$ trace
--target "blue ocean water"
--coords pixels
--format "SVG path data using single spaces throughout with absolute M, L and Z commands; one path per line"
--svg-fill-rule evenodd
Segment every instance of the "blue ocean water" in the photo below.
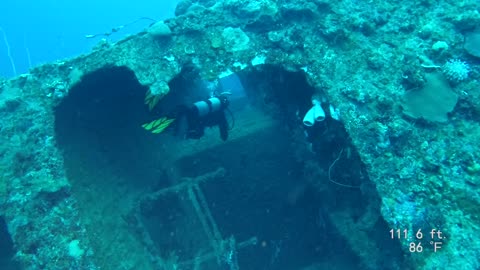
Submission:
M 129 24 L 143 16 L 157 20 L 161 20 L 173 16 L 174 10 L 177 0 L 155 1 L 151 0 L 133 1 L 124 0 L 108 1 L 96 1 L 92 0 L 80 1 L 68 1 L 46 0 L 42 1 L 28 0 L 5 0 L 0 2 L 0 31 L 0 52 L 0 77 L 11 77 L 17 74 L 27 73 L 29 68 L 44 63 L 75 56 L 89 51 L 102 37 L 86 39 L 84 35 L 109 32 L 113 28 L 128 24 L 120 31 L 108 37 L 114 41 L 129 34 L 134 34 L 148 26 L 152 22 L 147 20 L 141 20 L 133 24 Z

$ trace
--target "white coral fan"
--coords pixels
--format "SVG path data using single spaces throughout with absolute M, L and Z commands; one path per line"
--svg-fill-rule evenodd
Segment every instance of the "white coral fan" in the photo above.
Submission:
M 442 70 L 445 75 L 447 79 L 453 82 L 459 82 L 464 80 L 468 78 L 468 75 L 470 71 L 470 68 L 468 64 L 458 59 L 450 59 L 443 65 Z

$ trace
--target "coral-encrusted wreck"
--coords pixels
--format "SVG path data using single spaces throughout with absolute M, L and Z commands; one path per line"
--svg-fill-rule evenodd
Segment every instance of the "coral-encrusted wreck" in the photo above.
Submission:
M 104 42 L 88 55 L 36 67 L 31 72 L 0 84 L 0 168 L 1 269 L 403 269 L 480 269 L 480 242 L 476 237 L 480 223 L 480 152 L 478 60 L 464 52 L 462 35 L 480 25 L 477 1 L 463 1 L 462 6 L 443 2 L 441 17 L 432 0 L 390 4 L 383 1 L 270 0 L 248 1 L 242 0 L 180 2 L 175 18 L 154 24 L 143 32 L 113 44 Z M 181 140 L 168 132 L 150 134 L 141 125 L 166 114 L 180 102 L 195 100 L 198 81 L 214 83 L 233 74 L 242 82 L 246 95 L 230 101 L 235 124 L 226 143 L 211 129 L 198 141 Z M 320 97 L 326 112 L 331 104 L 341 121 L 329 117 L 310 130 L 310 139 L 304 137 L 303 115 L 309 110 L 312 96 Z M 470 64 L 459 81 L 448 82 L 439 66 L 451 59 L 462 59 Z M 426 78 L 437 78 L 434 85 L 450 99 L 448 105 L 429 104 Z M 411 107 L 411 97 L 423 101 L 427 112 Z M 150 111 L 145 102 L 145 95 L 158 99 Z M 458 71 L 448 70 L 450 78 Z M 432 235 L 432 230 L 444 233 Z

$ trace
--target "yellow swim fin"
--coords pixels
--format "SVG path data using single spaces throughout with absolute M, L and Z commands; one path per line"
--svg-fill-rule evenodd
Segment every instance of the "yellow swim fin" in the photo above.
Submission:
M 142 127 L 146 130 L 150 131 L 154 134 L 156 134 L 160 133 L 168 127 L 175 119 L 169 119 L 165 117 L 163 117 L 152 121 L 148 123 L 143 124 Z
M 149 110 L 152 110 L 158 103 L 163 96 L 161 95 L 156 95 L 152 94 L 151 90 L 148 90 L 145 96 L 144 103 L 148 106 Z
M 164 117 L 161 118 L 142 125 L 143 128 L 147 130 L 150 130 L 158 126 L 164 121 L 167 119 Z
M 175 119 L 168 119 L 164 121 L 161 124 L 153 130 L 151 132 L 155 134 L 156 134 L 160 133 L 170 125 Z

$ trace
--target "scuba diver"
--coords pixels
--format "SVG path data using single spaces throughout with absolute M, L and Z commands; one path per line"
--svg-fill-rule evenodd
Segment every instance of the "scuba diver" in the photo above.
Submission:
M 162 133 L 166 129 L 173 123 L 176 136 L 189 139 L 200 139 L 204 134 L 206 127 L 218 126 L 221 138 L 225 141 L 228 137 L 228 132 L 230 128 L 224 111 L 228 110 L 229 102 L 227 95 L 232 94 L 229 92 L 224 92 L 217 94 L 215 93 L 209 98 L 205 100 L 195 102 L 189 106 L 185 105 L 181 105 L 171 112 L 169 117 L 162 117 L 142 125 L 144 129 L 149 131 L 154 134 Z M 152 96 L 147 95 L 146 102 L 148 105 Z
M 206 127 L 218 126 L 221 138 L 225 141 L 228 137 L 229 126 L 226 118 L 225 111 L 228 107 L 229 101 L 227 97 L 230 93 L 228 92 L 224 92 L 219 94 L 214 94 L 213 96 L 206 100 L 196 102 L 189 106 L 181 106 L 176 118 L 176 135 L 191 139 L 199 139 L 204 135 L 204 131 Z
M 232 112 L 228 109 L 230 102 L 228 98 L 232 93 L 228 91 L 220 91 L 223 87 L 219 87 L 219 80 L 207 81 L 201 78 L 197 69 L 194 65 L 186 65 L 182 69 L 180 75 L 171 80 L 170 85 L 163 85 L 163 87 L 176 89 L 176 91 L 164 95 L 152 92 L 153 89 L 148 89 L 145 95 L 144 102 L 148 109 L 155 114 L 163 115 L 163 117 L 141 125 L 144 129 L 154 134 L 158 134 L 168 129 L 172 130 L 175 136 L 188 139 L 200 139 L 205 133 L 205 127 L 211 127 L 218 126 L 221 139 L 225 141 L 228 137 L 229 130 L 233 128 L 234 122 L 234 118 Z M 225 111 L 229 112 L 231 117 L 231 127 L 227 121 Z

